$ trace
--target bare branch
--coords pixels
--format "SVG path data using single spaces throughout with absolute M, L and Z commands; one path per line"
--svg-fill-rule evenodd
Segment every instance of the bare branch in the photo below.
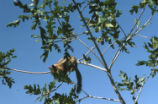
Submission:
M 154 12 L 145 23 L 145 24 L 141 26 L 141 27 L 136 30 L 134 34 L 136 35 L 137 34 L 151 22 L 149 21 L 151 21 L 154 14 Z
M 96 52 L 94 52 L 89 48 L 87 44 L 82 41 L 81 39 L 77 38 L 77 40 L 79 40 L 88 50 L 92 52 L 94 56 L 98 59 L 100 63 L 104 65 L 100 58 L 94 53 Z
M 118 57 L 120 53 L 122 48 L 119 48 L 114 57 L 110 65 L 109 66 L 109 70 L 111 70 L 113 65 Z
M 110 44 L 104 49 L 102 54 L 105 54 L 110 47 L 116 43 L 116 41 L 114 41 L 114 42 Z
M 91 64 L 84 62 L 77 61 L 78 64 L 82 64 L 85 65 L 98 69 L 102 71 L 105 71 L 106 73 L 107 69 L 101 67 Z
M 131 34 L 137 25 L 143 14 L 145 10 L 145 6 L 142 10 L 142 11 L 139 16 L 137 20 L 136 18 L 136 23 L 135 24 L 131 29 L 129 33 L 130 34 Z
M 88 52 L 84 55 L 87 56 L 90 52 L 94 51 L 92 50 L 96 48 L 95 44 L 89 51 L 88 49 Z M 87 24 L 88 26 L 92 18 L 90 18 Z M 79 61 L 83 59 L 83 57 L 79 59 Z
M 134 104 L 137 104 L 138 102 L 138 100 L 141 94 L 143 88 L 148 79 L 152 76 L 153 72 L 152 70 L 151 72 L 145 79 L 142 86 L 140 88 L 137 96 L 136 97 L 135 101 L 134 99 Z
M 101 99 L 111 101 L 116 102 L 120 102 L 120 100 L 109 98 L 100 97 L 96 96 L 87 96 L 90 98 Z
M 7 68 L 3 68 L 1 69 L 6 69 L 18 72 L 30 74 L 47 74 L 51 73 L 51 71 L 43 72 L 35 72 L 25 71 L 17 69 Z
M 53 92 L 57 90 L 57 89 L 61 87 L 64 82 L 61 82 L 55 89 L 50 92 Z
M 116 43 L 116 39 L 113 43 L 109 44 L 107 48 L 103 50 L 103 53 L 101 54 L 105 54 L 106 52 L 110 47 Z M 122 31 L 125 37 L 127 37 L 127 34 L 126 33 L 119 23 L 117 22 L 121 31 Z
M 139 34 L 136 35 L 137 37 L 148 38 L 147 36 L 143 35 L 137 35 Z
M 116 102 L 120 102 L 120 100 L 109 98 L 101 97 L 97 96 L 93 96 L 89 95 L 90 96 L 86 96 L 78 100 L 77 102 L 80 102 L 85 99 L 88 98 L 100 99 L 110 101 Z
M 82 8 L 81 12 L 83 12 L 85 9 L 89 4 L 88 3 Z M 89 1 L 87 0 L 86 0 L 87 2 Z
M 109 98 L 102 97 L 89 95 L 88 93 L 83 90 L 82 89 L 83 92 L 86 96 L 79 99 L 77 102 L 80 102 L 85 99 L 88 98 L 101 99 L 109 101 L 118 102 L 120 102 L 120 100 Z
M 145 10 L 145 7 L 144 7 L 137 20 L 135 24 L 131 29 L 129 33 L 129 36 L 126 38 L 125 42 L 126 42 L 132 38 L 134 35 L 135 37 L 135 34 L 131 34 L 135 28 L 137 26 L 138 22 L 142 16 Z M 115 54 L 113 59 L 112 60 L 111 64 L 109 66 L 109 70 L 111 70 L 113 65 L 117 59 L 120 53 L 123 46 L 124 48 L 125 44 L 124 42 L 121 48 L 119 48 Z
M 87 53 L 85 53 L 85 57 L 86 56 L 92 51 L 94 51 L 92 50 L 96 48 L 94 45 L 90 50 L 89 49 Z M 83 60 L 83 57 L 79 59 L 79 61 Z
M 125 37 L 127 37 L 127 34 L 126 33 L 119 23 L 117 22 L 121 31 L 122 31 Z
M 68 38 L 64 37 L 59 37 L 55 38 L 60 40 L 56 40 L 54 41 L 55 43 L 60 42 L 63 40 L 69 41 L 76 40 L 77 37 L 85 34 L 72 34 L 74 35 Z

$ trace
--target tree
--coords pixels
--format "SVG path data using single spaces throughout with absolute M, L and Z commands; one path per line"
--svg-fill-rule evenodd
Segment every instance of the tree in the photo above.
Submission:
M 24 88 L 27 94 L 36 95 L 40 96 L 36 99 L 41 101 L 44 100 L 44 104 L 71 104 L 80 103 L 87 98 L 102 99 L 106 101 L 117 102 L 124 104 L 128 103 L 123 96 L 123 91 L 129 91 L 134 104 L 138 104 L 139 98 L 145 83 L 147 82 L 150 77 L 155 77 L 157 73 L 158 69 L 158 36 L 153 36 L 148 43 L 145 43 L 144 47 L 149 55 L 147 60 L 138 61 L 136 65 L 141 66 L 143 65 L 150 68 L 151 70 L 150 74 L 139 78 L 139 75 L 135 75 L 131 78 L 128 74 L 121 70 L 120 71 L 120 80 L 116 80 L 112 73 L 114 72 L 113 67 L 121 53 L 125 54 L 130 52 L 129 47 L 132 48 L 136 46 L 136 43 L 133 38 L 137 36 L 146 37 L 139 34 L 144 28 L 148 26 L 152 18 L 157 12 L 157 6 L 158 4 L 156 0 L 142 0 L 137 4 L 132 6 L 130 10 L 131 15 L 137 16 L 136 20 L 133 26 L 127 34 L 123 28 L 122 28 L 119 22 L 119 19 L 121 15 L 121 11 L 117 7 L 118 2 L 114 0 L 88 0 L 82 1 L 72 0 L 68 1 L 64 0 L 63 1 L 55 0 L 45 0 L 41 1 L 37 0 L 32 0 L 29 2 L 24 3 L 19 0 L 14 1 L 14 5 L 22 9 L 24 14 L 18 16 L 18 19 L 12 22 L 7 25 L 9 27 L 16 27 L 22 22 L 28 21 L 32 21 L 31 30 L 37 30 L 41 33 L 38 35 L 30 35 L 34 38 L 41 42 L 41 47 L 43 51 L 41 57 L 44 63 L 46 61 L 51 52 L 57 51 L 59 54 L 63 54 L 63 57 L 67 58 L 74 55 L 76 47 L 73 46 L 73 41 L 77 40 L 87 48 L 88 52 L 82 54 L 82 58 L 77 59 L 77 64 L 83 64 L 97 69 L 103 71 L 107 76 L 109 80 L 105 79 L 105 81 L 109 81 L 118 99 L 103 97 L 95 96 L 91 95 L 82 89 L 83 96 L 76 92 L 77 84 L 70 78 L 71 73 L 66 73 L 62 72 L 60 73 L 50 72 L 52 71 L 44 72 L 31 72 L 10 68 L 8 66 L 12 59 L 16 57 L 13 53 L 14 53 L 15 49 L 12 49 L 7 52 L 0 52 L 0 73 L 2 84 L 6 84 L 11 88 L 14 81 L 13 77 L 9 77 L 12 71 L 35 74 L 52 74 L 53 78 L 51 82 L 43 87 L 38 84 L 30 85 L 25 85 Z M 60 92 L 56 91 L 65 83 L 69 84 L 71 88 L 67 93 Z M 115 51 L 110 63 L 105 59 L 107 50 Z M 145 9 L 151 10 L 150 16 L 145 22 L 141 22 L 141 19 L 145 13 Z M 75 18 L 82 22 L 78 25 L 81 26 L 82 30 L 78 32 L 77 30 L 78 28 L 72 22 L 71 18 Z M 92 64 L 96 59 L 101 66 Z M 90 47 L 86 44 L 89 43 L 95 46 Z M 77 17 L 73 14 L 78 14 Z M 83 38 L 86 42 L 82 41 Z

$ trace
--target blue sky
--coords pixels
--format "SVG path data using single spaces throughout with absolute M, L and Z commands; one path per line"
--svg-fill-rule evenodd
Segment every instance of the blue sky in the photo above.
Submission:
M 39 72 L 44 72 L 49 70 L 48 67 L 62 57 L 62 55 L 55 52 L 50 55 L 46 63 L 43 63 L 39 56 L 44 52 L 40 49 L 41 44 L 34 41 L 36 40 L 32 38 L 31 39 L 30 34 L 36 34 L 40 31 L 30 31 L 31 22 L 27 22 L 20 24 L 20 26 L 16 28 L 7 28 L 6 25 L 10 22 L 16 19 L 18 15 L 22 14 L 22 11 L 18 8 L 13 6 L 12 0 L 0 0 L 0 51 L 6 51 L 12 48 L 16 49 L 15 53 L 18 57 L 12 61 L 9 65 L 10 68 L 15 68 L 23 70 Z M 116 62 L 113 68 L 113 75 L 115 80 L 119 80 L 118 74 L 120 70 L 124 70 L 126 72 L 131 76 L 137 74 L 140 76 L 145 76 L 143 75 L 149 74 L 149 69 L 145 67 L 136 67 L 135 65 L 138 59 L 139 60 L 147 59 L 147 54 L 143 48 L 144 42 L 147 42 L 151 36 L 158 34 L 157 28 L 158 24 L 157 20 L 158 18 L 157 13 L 153 18 L 151 24 L 139 34 L 145 35 L 148 37 L 147 39 L 139 37 L 135 37 L 134 40 L 137 44 L 136 48 L 130 48 L 130 54 L 122 53 Z M 33 83 L 40 84 L 42 87 L 47 82 L 53 81 L 53 77 L 50 75 L 33 75 L 16 72 L 12 72 L 11 76 L 15 79 L 15 83 L 11 89 L 6 86 L 0 86 L 0 102 L 3 104 L 42 104 L 42 102 L 34 102 L 37 96 L 32 96 L 25 94 L 24 85 L 31 84 L 35 84 Z M 99 70 L 89 67 L 83 65 L 79 65 L 79 68 L 82 74 L 83 78 L 83 89 L 90 94 L 95 96 L 99 96 L 116 99 L 118 97 L 114 94 L 113 90 L 109 84 L 109 81 L 105 73 Z M 128 33 L 132 26 L 133 26 L 136 15 L 132 16 L 128 13 L 129 8 L 137 1 L 130 0 L 120 0 L 118 6 L 119 9 L 122 10 L 123 15 L 118 20 L 120 24 L 124 29 Z M 150 79 L 147 83 L 143 89 L 143 91 L 139 101 L 142 104 L 157 104 L 157 90 L 158 86 L 157 81 L 158 81 L 156 76 L 154 79 Z M 78 58 L 82 57 L 78 52 L 84 53 L 88 50 L 81 44 L 80 45 L 78 41 L 74 41 L 72 45 L 78 47 L 73 54 Z M 87 99 L 82 102 L 82 104 L 120 104 L 118 103 L 112 103 L 107 101 L 101 100 L 91 99 Z M 105 55 L 105 58 L 109 64 L 116 50 L 109 49 Z M 127 104 L 132 104 L 129 92 L 124 92 L 126 93 L 121 93 L 127 102 Z M 141 21 L 146 21 L 150 16 L 150 11 L 147 9 Z M 72 21 L 74 25 L 79 24 L 79 22 L 74 18 Z M 93 64 L 101 66 L 94 59 Z M 65 91 L 64 87 L 58 90 Z M 93 46 L 94 44 L 88 43 L 89 46 Z M 81 31 L 81 28 L 78 28 L 77 32 Z M 72 78 L 76 79 L 75 78 L 74 74 L 72 74 Z M 95 57 L 92 55 L 93 59 Z

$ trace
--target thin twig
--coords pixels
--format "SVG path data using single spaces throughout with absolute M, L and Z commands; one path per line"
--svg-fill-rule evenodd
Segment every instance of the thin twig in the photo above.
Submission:
M 137 26 L 138 22 L 142 16 L 145 10 L 145 7 L 144 7 L 137 20 L 135 24 L 131 29 L 129 33 L 129 36 L 126 38 L 125 42 L 126 42 L 132 38 L 135 34 L 131 34 L 135 28 Z M 123 46 L 119 48 L 115 54 L 113 59 L 112 60 L 111 64 L 109 66 L 109 70 L 111 70 L 113 65 L 117 59 L 120 54 L 120 53 L 122 49 L 122 48 L 123 47 L 127 44 L 123 43 Z
M 126 33 L 119 23 L 117 22 L 121 31 L 122 31 L 125 37 L 127 37 L 127 34 Z
M 88 49 L 88 52 L 84 55 L 87 56 L 90 52 L 94 51 L 92 50 L 96 48 L 95 44 L 89 51 Z M 90 18 L 87 24 L 88 26 L 92 18 Z M 84 58 L 83 57 L 78 60 L 80 61 Z
M 72 34 L 74 35 L 68 38 L 66 37 L 59 37 L 55 38 L 60 40 L 56 40 L 54 41 L 55 43 L 60 42 L 63 40 L 70 41 L 75 40 L 78 36 L 85 35 L 83 34 Z
M 108 98 L 96 96 L 94 96 L 88 95 L 90 96 L 86 96 L 78 100 L 77 102 L 80 102 L 85 99 L 88 98 L 100 99 L 109 101 L 116 102 L 120 102 L 120 100 L 116 99 Z
M 85 11 L 84 10 L 89 4 L 88 3 L 82 8 L 81 12 Z M 87 0 L 87 1 L 88 1 L 89 0 Z
M 109 66 L 109 70 L 111 70 L 113 65 L 118 57 L 121 51 L 122 47 L 120 48 L 119 48 L 115 54 L 113 59 L 112 60 L 111 64 Z
M 116 39 L 113 43 L 109 44 L 107 48 L 105 49 L 104 49 L 102 54 L 105 54 L 108 49 L 113 45 L 116 43 Z M 126 33 L 119 23 L 117 22 L 120 28 L 120 29 L 123 33 L 126 38 L 127 36 L 127 34 Z
M 144 35 L 138 35 L 138 34 L 135 36 L 145 38 L 147 39 L 148 37 Z
M 120 100 L 116 99 L 108 98 L 96 96 L 89 95 L 88 93 L 83 90 L 82 91 L 86 96 L 79 99 L 77 102 L 80 102 L 85 99 L 88 98 L 101 99 L 109 101 L 118 102 L 120 102 Z
M 93 46 L 90 50 L 89 49 L 87 53 L 85 53 L 85 57 L 86 56 L 92 51 L 93 51 L 94 48 L 95 50 L 95 46 Z M 84 59 L 84 58 L 83 57 L 78 60 L 80 61 Z
M 137 20 L 136 18 L 136 23 L 135 24 L 131 29 L 129 33 L 129 36 L 131 34 L 137 25 L 143 14 L 145 10 L 145 5 L 141 13 L 138 18 Z
M 101 99 L 111 101 L 116 102 L 120 102 L 120 100 L 109 98 L 100 97 L 94 96 L 87 96 L 90 98 Z
M 105 54 L 110 47 L 116 43 L 116 41 L 114 41 L 114 42 L 110 44 L 103 50 L 102 54 Z
M 100 67 L 96 65 L 84 62 L 77 61 L 78 64 L 82 64 L 85 65 L 98 69 L 102 71 L 105 71 L 106 73 L 107 69 Z
M 80 43 L 81 43 L 90 51 L 92 52 L 94 56 L 98 59 L 101 64 L 104 65 L 100 58 L 95 54 L 96 53 L 92 51 L 87 44 L 82 41 L 82 40 L 78 38 L 76 39 L 80 41 Z
M 116 41 L 114 41 L 114 42 L 108 45 L 106 49 L 104 49 L 102 54 L 105 54 L 110 47 L 116 43 Z M 147 38 L 147 36 L 143 35 L 135 35 L 139 37 Z M 139 30 L 139 32 L 140 32 L 140 31 Z
M 145 79 L 143 84 L 140 88 L 137 96 L 135 100 L 134 99 L 134 104 L 137 104 L 139 98 L 141 94 L 143 88 L 148 79 L 152 76 L 153 72 L 152 70 L 151 72 Z
M 51 73 L 51 71 L 43 72 L 35 72 L 25 71 L 17 69 L 7 68 L 3 68 L 1 69 L 6 69 L 18 72 L 30 74 L 47 74 Z
M 148 25 L 151 20 L 154 14 L 154 12 L 145 23 L 145 24 L 140 27 L 140 28 L 136 30 L 134 34 L 136 35 L 137 34 L 145 27 L 147 26 L 147 23 Z
M 55 89 L 50 92 L 53 92 L 57 90 L 57 89 L 61 87 L 64 82 L 61 82 Z
M 113 45 L 116 43 L 116 39 L 113 43 L 109 44 L 107 48 L 105 49 L 104 49 L 102 54 L 105 54 L 108 49 Z M 119 23 L 117 22 L 120 28 L 120 29 L 123 33 L 126 38 L 127 36 L 127 34 L 126 33 Z
M 82 89 L 82 91 L 87 97 L 89 95 L 86 91 Z

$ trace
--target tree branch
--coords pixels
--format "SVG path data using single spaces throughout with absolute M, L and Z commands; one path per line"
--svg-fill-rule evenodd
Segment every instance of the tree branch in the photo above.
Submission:
M 95 47 L 94 45 L 90 50 L 89 49 L 87 53 L 85 53 L 85 57 L 86 56 L 91 52 L 94 51 L 92 50 L 96 48 Z M 79 60 L 80 61 L 84 59 L 83 57 L 77 60 Z
M 13 71 L 24 73 L 31 74 L 47 74 L 51 73 L 51 71 L 43 72 L 37 72 L 25 71 L 23 70 L 10 68 L 6 67 L 7 68 L 0 68 L 3 69 L 7 69 Z M 102 71 L 106 71 L 107 70 L 103 68 L 95 65 L 84 62 L 79 62 L 81 61 L 77 60 L 77 63 L 80 64 L 86 65 L 100 70 Z
M 84 62 L 77 61 L 78 64 L 81 64 L 89 66 L 100 70 L 103 71 L 107 72 L 107 69 L 101 67 L 91 64 Z
M 137 35 L 139 34 L 136 35 L 137 37 L 148 38 L 147 36 L 143 35 Z
M 140 88 L 137 96 L 135 100 L 134 99 L 134 104 L 138 104 L 138 100 L 142 91 L 143 88 L 148 79 L 152 76 L 153 72 L 152 70 L 151 72 L 145 79 L 143 84 Z
M 136 18 L 136 23 L 134 25 L 131 29 L 129 33 L 130 34 L 131 34 L 137 25 L 143 14 L 145 10 L 145 5 L 144 7 L 138 18 L 137 20 Z
M 127 37 L 127 34 L 126 33 L 119 23 L 117 22 L 121 31 L 122 31 L 125 37 Z
M 57 89 L 61 87 L 64 82 L 61 82 L 55 89 L 50 92 L 53 92 L 57 90 Z
M 25 71 L 17 69 L 7 68 L 3 68 L 1 69 L 6 69 L 18 72 L 30 74 L 46 74 L 51 73 L 51 71 L 45 72 L 35 72 Z
M 100 99 L 110 101 L 116 102 L 120 102 L 120 100 L 109 98 L 101 97 L 97 96 L 93 96 L 90 95 L 86 96 L 78 100 L 77 102 L 80 102 L 85 99 L 88 98 Z
M 113 87 L 115 92 L 120 100 L 121 103 L 124 104 L 125 104 L 125 102 L 121 95 L 117 89 L 116 87 L 113 79 L 109 69 L 108 70 L 108 66 L 104 58 L 102 53 L 101 52 L 101 51 L 98 46 L 96 42 L 94 37 L 93 37 L 92 33 L 89 28 L 85 20 L 83 15 L 82 14 L 82 13 L 79 8 L 76 2 L 74 1 L 76 0 L 72 0 L 73 2 L 76 6 L 82 20 L 84 24 L 85 25 L 88 32 L 94 44 L 95 45 L 98 52 L 103 62 L 105 69 L 107 69 L 107 74 Z
M 152 14 L 152 15 L 147 21 L 144 25 L 140 26 L 142 27 L 140 28 L 135 31 L 133 35 L 131 34 L 134 29 L 135 28 L 137 24 L 144 12 L 145 8 L 143 8 L 143 9 L 135 24 L 132 28 L 130 32 L 128 38 L 127 36 L 126 42 L 132 38 L 134 36 L 140 32 L 147 24 L 151 21 L 152 17 L 154 14 Z M 111 70 L 112 67 L 114 63 L 118 57 L 121 51 L 121 48 L 125 46 L 125 44 L 122 44 L 124 45 L 120 48 L 119 48 L 114 57 L 111 64 L 110 63 L 109 69 Z M 138 96 L 136 97 L 135 104 L 136 104 L 141 92 L 144 85 L 140 88 L 140 90 Z M 145 83 L 149 78 L 151 75 L 149 75 L 146 79 L 144 83 L 145 85 Z M 110 78 L 112 78 L 111 76 Z
M 145 23 L 145 24 L 140 27 L 140 28 L 136 30 L 134 34 L 136 35 L 137 34 L 144 28 L 148 25 L 152 18 L 154 14 L 154 12 Z
M 92 51 L 88 46 L 88 45 L 78 38 L 76 39 L 79 40 L 88 50 L 92 52 L 94 56 L 98 59 L 101 64 L 104 65 L 100 58 L 95 54 L 96 53 Z
M 109 101 L 118 102 L 120 102 L 120 100 L 109 98 L 102 97 L 89 95 L 89 94 L 84 91 L 83 92 L 86 96 L 79 99 L 77 102 L 80 102 L 85 99 L 88 98 L 101 99 Z
M 126 42 L 132 38 L 134 35 L 135 37 L 135 34 L 131 34 L 135 28 L 137 26 L 138 22 L 142 16 L 145 10 L 145 7 L 144 7 L 137 20 L 133 27 L 131 29 L 129 33 L 129 35 L 126 39 L 125 42 Z M 120 53 L 122 48 L 127 44 L 123 43 L 122 47 L 119 48 L 115 54 L 113 59 L 112 60 L 111 64 L 109 66 L 109 70 L 111 70 L 113 65 L 117 59 Z
M 114 42 L 110 44 L 103 50 L 102 54 L 105 54 L 110 47 L 116 43 L 116 41 L 114 41 Z
M 76 0 L 72 0 L 73 2 L 76 6 L 82 20 L 84 24 L 85 25 L 89 35 L 90 35 L 91 38 L 94 44 L 95 45 L 98 52 L 103 62 L 106 69 L 108 69 L 108 67 L 106 61 L 105 61 L 103 56 L 94 38 L 91 31 L 90 30 L 87 23 L 86 22 L 83 15 L 82 14 L 82 13 L 79 8 L 76 2 L 74 1 Z

